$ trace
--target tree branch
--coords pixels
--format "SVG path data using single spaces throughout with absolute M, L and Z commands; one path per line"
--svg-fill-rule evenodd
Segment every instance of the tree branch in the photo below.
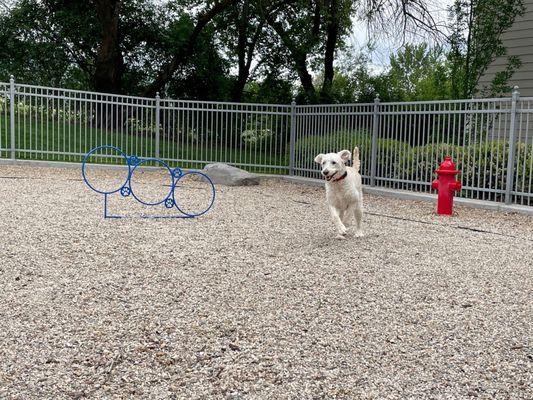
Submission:
M 235 4 L 240 0 L 224 0 L 217 2 L 208 10 L 202 13 L 198 16 L 197 21 L 190 35 L 182 47 L 181 46 L 172 58 L 170 62 L 164 65 L 153 82 L 147 88 L 142 95 L 149 97 L 152 97 L 166 85 L 178 68 L 186 62 L 188 58 L 193 52 L 198 38 L 203 30 L 213 18 L 221 13 L 234 4 Z

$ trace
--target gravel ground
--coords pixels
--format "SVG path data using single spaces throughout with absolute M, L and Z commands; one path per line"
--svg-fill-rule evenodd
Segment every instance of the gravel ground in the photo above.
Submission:
M 432 204 L 366 196 L 365 237 L 337 241 L 328 216 L 323 189 L 270 181 L 255 187 L 233 188 L 219 187 L 215 208 L 201 219 L 159 220 L 135 219 L 103 220 L 101 198 L 82 184 L 79 171 L 47 168 L 0 166 L 0 399 L 93 398 L 268 399 L 533 399 L 533 298 L 532 293 L 533 221 L 531 217 L 460 208 L 454 218 L 435 217 Z M 148 195 L 161 191 L 161 185 L 150 185 L 153 173 L 142 173 L 138 183 Z M 119 199 L 110 206 L 127 213 L 138 213 L 131 199 Z M 116 172 L 102 171 L 100 177 L 110 183 L 118 180 Z M 201 191 L 187 190 L 192 202 Z

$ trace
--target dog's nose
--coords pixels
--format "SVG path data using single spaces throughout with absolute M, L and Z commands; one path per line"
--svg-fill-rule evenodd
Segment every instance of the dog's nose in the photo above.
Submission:
M 326 176 L 329 174 L 329 170 L 326 169 L 322 171 L 322 173 L 325 177 Z

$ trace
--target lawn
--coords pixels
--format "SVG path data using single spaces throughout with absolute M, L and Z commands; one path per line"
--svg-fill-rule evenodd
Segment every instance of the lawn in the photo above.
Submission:
M 156 153 L 156 140 L 154 135 L 134 134 L 123 128 L 119 131 L 91 127 L 84 123 L 69 123 L 63 120 L 32 118 L 17 114 L 15 126 L 16 155 L 17 159 L 29 159 L 53 161 L 81 162 L 84 155 L 93 148 L 102 145 L 111 145 L 119 147 L 127 154 L 134 154 L 140 157 L 154 157 Z M 224 146 L 216 141 L 209 141 L 202 138 L 196 140 L 182 135 L 173 140 L 165 137 L 160 138 L 159 147 L 159 157 L 170 162 L 174 166 L 178 165 L 184 168 L 201 169 L 208 162 L 225 162 L 238 165 L 254 164 L 258 166 L 242 166 L 250 171 L 262 173 L 285 173 L 286 169 L 266 166 L 288 166 L 288 156 L 285 151 L 275 153 L 275 143 L 267 143 L 264 148 L 247 146 L 241 143 L 235 144 L 238 138 L 225 138 L 234 146 Z M 0 113 L 0 148 L 5 149 L 0 152 L 0 157 L 10 157 L 10 119 Z M 106 157 L 96 157 L 90 162 L 107 163 L 121 163 L 120 159 L 109 152 Z

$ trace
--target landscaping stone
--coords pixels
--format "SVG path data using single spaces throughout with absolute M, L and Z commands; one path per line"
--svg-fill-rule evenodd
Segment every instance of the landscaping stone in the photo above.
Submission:
M 213 164 L 209 164 L 204 168 L 203 172 L 208 175 L 215 185 L 216 184 L 230 186 L 250 186 L 259 184 L 259 179 L 257 176 L 246 171 L 230 165 L 222 163 L 215 163 Z

